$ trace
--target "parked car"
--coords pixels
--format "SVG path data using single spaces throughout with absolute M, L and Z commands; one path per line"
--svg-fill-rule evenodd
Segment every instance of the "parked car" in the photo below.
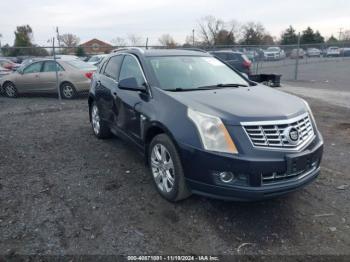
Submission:
M 259 53 L 257 51 L 253 50 L 249 50 L 244 53 L 250 61 L 258 61 L 259 59 Z
M 4 68 L 0 66 L 0 78 L 1 78 L 6 75 L 10 74 L 12 71 L 8 69 Z
M 340 54 L 340 48 L 338 47 L 329 47 L 326 52 L 326 56 L 329 57 L 338 57 Z
M 223 50 L 219 51 L 214 51 L 209 53 L 211 54 L 227 63 L 232 66 L 239 71 L 248 75 L 250 75 L 252 62 L 249 60 L 247 56 L 240 52 L 236 52 L 228 50 Z
M 255 200 L 275 197 L 295 190 L 311 182 L 318 176 L 323 149 L 323 140 L 307 102 L 300 98 L 250 81 L 216 58 L 205 52 L 181 50 L 143 50 L 133 48 L 111 54 L 102 64 L 93 76 L 88 100 L 89 114 L 93 132 L 97 138 L 104 139 L 114 134 L 131 142 L 145 155 L 155 187 L 164 198 L 170 201 L 176 201 L 186 198 L 192 193 L 228 200 Z
M 347 57 L 349 57 L 350 55 L 350 48 L 343 48 L 341 51 L 341 55 Z
M 321 57 L 321 50 L 316 48 L 308 48 L 306 51 L 306 55 L 309 57 Z
M 103 59 L 104 58 L 108 55 L 107 54 L 104 54 L 100 55 L 95 55 L 91 56 L 89 60 L 86 62 L 93 65 L 98 66 L 99 64 Z
M 11 70 L 15 70 L 20 67 L 20 64 L 15 63 L 12 61 L 8 59 L 4 58 L 0 58 L 0 66 L 6 69 Z
M 305 52 L 302 48 L 299 48 L 299 51 L 298 48 L 294 49 L 293 49 L 290 54 L 290 58 L 292 59 L 296 59 L 298 57 L 302 59 L 303 59 L 306 53 Z
M 267 60 L 279 60 L 285 58 L 285 54 L 284 50 L 279 47 L 268 47 L 264 52 L 264 59 Z
M 72 99 L 79 93 L 88 91 L 92 75 L 97 68 L 80 60 L 57 60 L 56 65 L 54 60 L 48 59 L 43 59 L 38 61 L 35 61 L 20 68 L 15 72 L 0 79 L 0 86 L 7 97 L 16 97 L 22 93 L 36 92 L 53 93 L 57 93 L 56 82 L 56 68 L 57 68 L 59 80 L 59 85 L 62 97 L 66 99 Z

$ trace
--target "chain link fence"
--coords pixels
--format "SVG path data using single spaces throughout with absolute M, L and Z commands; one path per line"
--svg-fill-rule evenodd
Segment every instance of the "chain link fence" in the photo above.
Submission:
M 350 42 L 341 42 L 343 43 L 325 44 L 291 45 L 273 45 L 269 46 L 265 45 L 225 45 L 207 46 L 195 45 L 197 46 L 185 45 L 177 48 L 200 49 L 209 52 L 223 50 L 237 52 L 241 53 L 251 61 L 250 70 L 251 74 L 277 74 L 282 76 L 282 81 L 288 80 L 319 81 L 323 81 L 325 72 L 339 69 L 342 73 L 344 68 L 349 68 L 350 64 Z M 7 69 L 16 69 L 21 64 L 26 64 L 41 58 L 54 58 L 54 56 L 58 59 L 80 59 L 87 62 L 95 63 L 99 59 L 93 56 L 98 55 L 107 54 L 120 47 L 116 46 L 94 46 L 64 47 L 55 47 L 51 46 L 39 47 L 2 47 L 0 55 L 0 77 L 9 72 L 3 72 Z M 163 46 L 140 46 L 138 47 L 151 49 L 160 48 L 168 48 Z M 10 61 L 17 64 L 10 66 L 7 62 Z

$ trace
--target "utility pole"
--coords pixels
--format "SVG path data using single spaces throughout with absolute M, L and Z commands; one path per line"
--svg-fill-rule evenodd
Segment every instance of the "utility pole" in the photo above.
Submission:
M 338 40 L 340 43 L 342 33 L 342 29 L 344 28 L 339 28 L 339 33 Z
M 192 29 L 192 39 L 193 47 L 195 44 L 195 31 L 196 30 Z
M 58 46 L 60 49 L 61 45 L 60 40 L 59 29 L 57 25 L 56 30 L 57 36 Z M 59 51 L 60 53 L 60 50 Z
M 300 40 L 301 36 L 299 31 L 298 36 L 297 52 L 295 67 L 295 71 L 294 80 L 297 80 L 298 78 L 298 72 L 299 60 L 300 44 Z
M 53 37 L 53 54 L 55 66 L 56 82 L 56 86 L 58 93 L 59 102 L 61 105 L 61 93 L 59 85 L 58 70 L 56 55 L 55 50 L 55 37 Z
M 148 36 L 146 39 L 146 49 L 148 49 Z

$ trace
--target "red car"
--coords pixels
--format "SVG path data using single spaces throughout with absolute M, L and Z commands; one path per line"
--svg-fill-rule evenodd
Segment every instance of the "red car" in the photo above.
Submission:
M 6 69 L 10 70 L 14 70 L 18 68 L 19 66 L 20 68 L 20 64 L 15 63 L 8 59 L 2 58 L 0 58 L 0 66 Z

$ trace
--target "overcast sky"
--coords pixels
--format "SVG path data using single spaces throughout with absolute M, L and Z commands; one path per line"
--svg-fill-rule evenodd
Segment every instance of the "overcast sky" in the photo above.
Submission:
M 271 35 L 279 37 L 282 31 L 290 25 L 301 31 L 308 26 L 318 30 L 327 37 L 333 34 L 337 37 L 340 27 L 344 30 L 350 30 L 350 0 L 295 0 L 291 1 L 271 0 L 204 0 L 200 1 L 188 0 L 63 0 L 57 1 L 47 0 L 13 0 L 0 2 L 0 32 L 4 37 L 0 40 L 3 44 L 8 43 L 12 45 L 14 40 L 14 31 L 17 25 L 29 24 L 33 29 L 35 42 L 39 44 L 45 44 L 49 38 L 55 34 L 55 26 L 59 26 L 60 33 L 73 33 L 80 37 L 81 43 L 94 37 L 109 42 L 117 36 L 125 37 L 129 34 L 134 33 L 150 40 L 150 44 L 158 44 L 158 37 L 165 33 L 170 33 L 179 43 L 184 42 L 186 35 L 190 35 L 193 28 L 197 28 L 199 19 L 204 16 L 211 15 L 228 21 L 233 19 L 241 23 L 252 21 L 260 21 Z

